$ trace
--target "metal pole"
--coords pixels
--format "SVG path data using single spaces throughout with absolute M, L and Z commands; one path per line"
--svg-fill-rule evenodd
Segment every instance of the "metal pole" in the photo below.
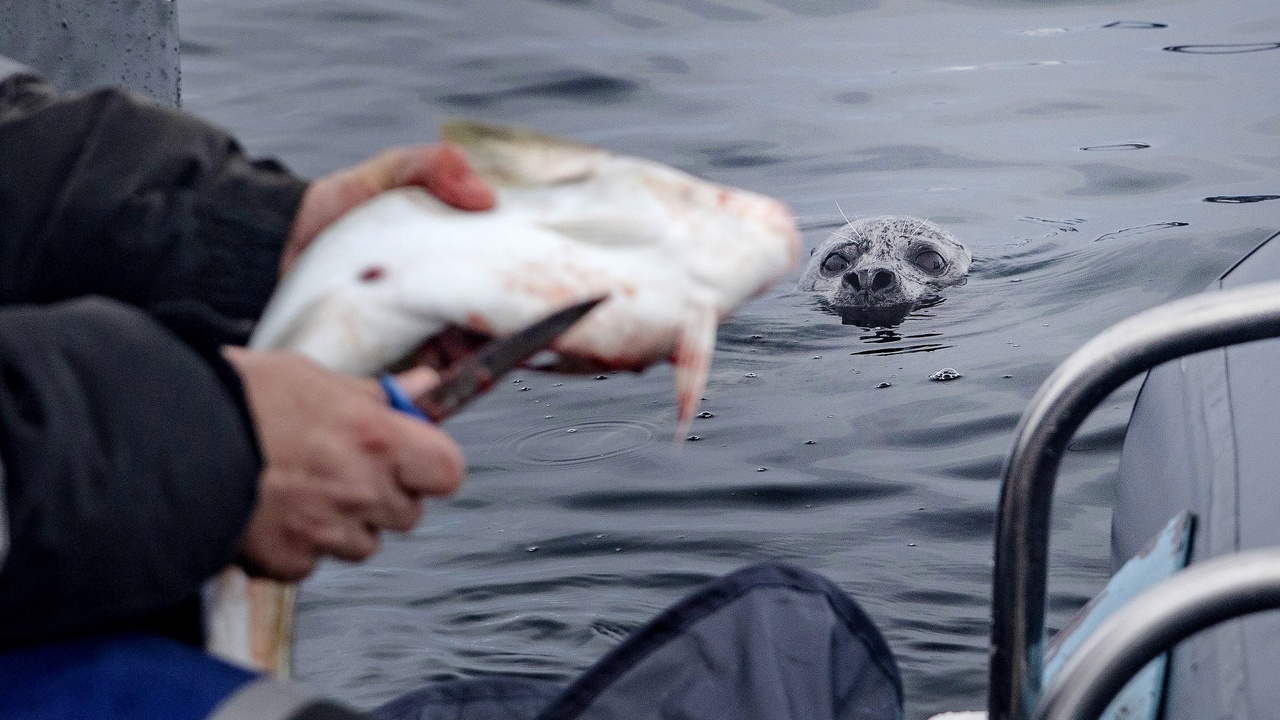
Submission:
M 1028 720 L 1041 690 L 1048 550 L 1049 521 L 1056 473 L 1068 442 L 1092 409 L 1122 384 L 1154 366 L 1182 356 L 1244 342 L 1280 336 L 1280 283 L 1265 283 L 1227 291 L 1206 293 L 1162 305 L 1114 325 L 1069 356 L 1035 393 L 1016 430 L 1014 446 L 1005 470 L 997 519 L 993 589 L 993 622 L 988 709 L 991 720 Z
M 1225 556 L 1194 565 L 1142 593 L 1099 626 L 1069 658 L 1045 692 L 1035 711 L 1034 720 L 1097 720 L 1124 685 L 1151 660 L 1193 634 L 1225 620 L 1260 611 L 1280 608 L 1280 548 L 1270 548 Z

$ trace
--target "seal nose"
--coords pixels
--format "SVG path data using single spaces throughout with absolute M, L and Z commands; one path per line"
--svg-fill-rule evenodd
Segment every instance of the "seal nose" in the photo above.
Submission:
M 892 288 L 897 285 L 897 276 L 892 270 L 885 268 L 863 268 L 847 272 L 844 277 L 844 281 L 856 291 L 881 292 Z

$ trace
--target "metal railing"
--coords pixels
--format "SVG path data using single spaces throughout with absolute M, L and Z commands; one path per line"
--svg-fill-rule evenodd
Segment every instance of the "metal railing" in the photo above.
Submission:
M 1267 283 L 1218 292 L 1210 292 L 1158 306 L 1112 326 L 1068 357 L 1035 393 L 1016 430 L 1014 446 L 1005 470 L 997 519 L 993 592 L 993 620 L 988 707 L 989 720 L 1029 720 L 1041 692 L 1050 513 L 1057 472 L 1068 442 L 1090 412 L 1115 389 L 1148 369 L 1178 357 L 1250 341 L 1280 337 L 1280 283 Z
M 1146 664 L 1187 637 L 1223 621 L 1248 614 L 1280 607 L 1280 547 L 1231 554 L 1199 563 L 1180 572 L 1140 594 L 1101 624 L 1076 650 L 1047 687 L 1035 709 L 1034 720 L 1097 720 L 1120 690 Z

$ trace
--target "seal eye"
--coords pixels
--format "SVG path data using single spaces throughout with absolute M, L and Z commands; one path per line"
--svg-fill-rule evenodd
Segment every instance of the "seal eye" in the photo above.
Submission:
M 849 267 L 849 262 L 842 256 L 837 253 L 832 253 L 825 258 L 822 264 L 823 271 L 830 274 L 840 273 Z
M 934 273 L 938 273 L 945 269 L 946 264 L 941 254 L 933 250 L 926 250 L 916 255 L 914 260 L 915 264 L 927 272 Z

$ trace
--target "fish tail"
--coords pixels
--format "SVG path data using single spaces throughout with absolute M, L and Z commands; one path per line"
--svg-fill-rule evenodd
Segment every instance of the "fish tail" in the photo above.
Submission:
M 675 440 L 678 444 L 687 434 L 705 388 L 715 341 L 716 321 L 716 310 L 709 304 L 699 304 L 693 308 L 687 321 L 681 328 L 673 358 L 679 422 Z

